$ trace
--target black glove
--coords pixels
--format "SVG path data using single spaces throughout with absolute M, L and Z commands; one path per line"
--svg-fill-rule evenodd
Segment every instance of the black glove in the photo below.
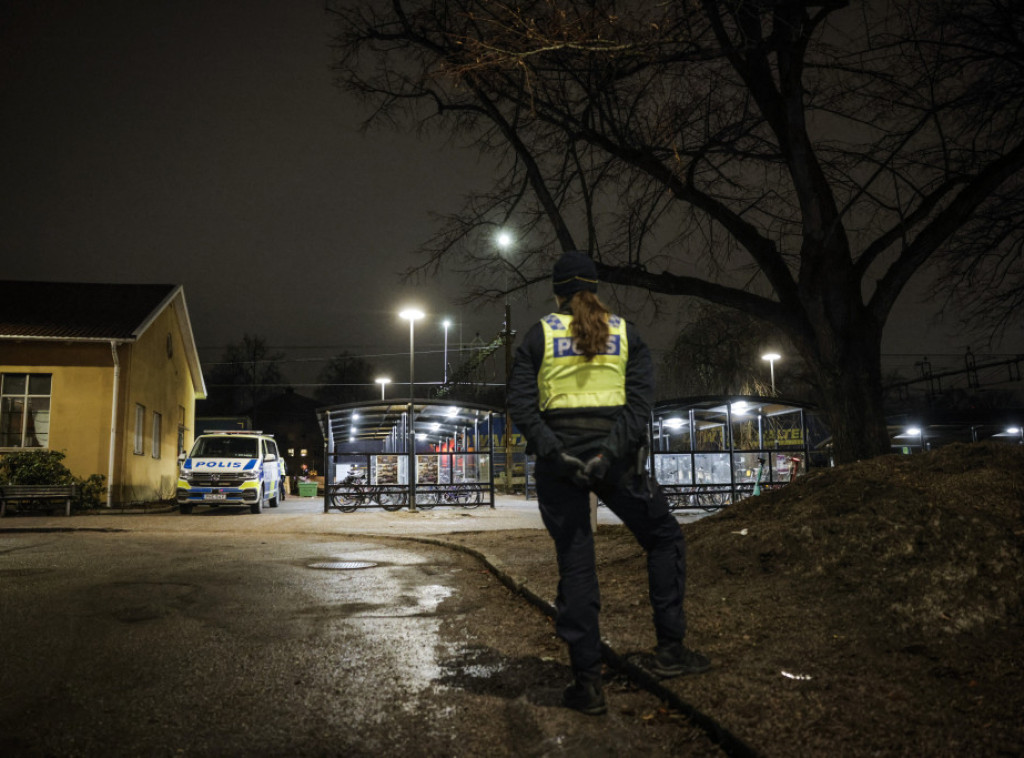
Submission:
M 603 480 L 607 474 L 610 466 L 610 458 L 605 452 L 599 452 L 588 460 L 584 467 L 584 473 L 587 478 L 592 484 Z
M 589 489 L 590 482 L 584 471 L 585 465 L 582 460 L 563 451 L 559 455 L 558 462 L 560 474 L 571 481 L 578 486 Z

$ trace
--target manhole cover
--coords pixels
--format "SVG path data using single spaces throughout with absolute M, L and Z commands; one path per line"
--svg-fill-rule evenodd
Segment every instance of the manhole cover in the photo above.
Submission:
M 332 562 L 322 562 L 310 564 L 310 568 L 336 570 L 348 570 L 363 569 L 377 566 L 375 562 L 361 561 L 336 561 Z

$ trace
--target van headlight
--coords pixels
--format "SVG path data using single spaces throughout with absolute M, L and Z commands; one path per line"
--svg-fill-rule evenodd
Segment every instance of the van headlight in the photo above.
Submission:
M 243 471 L 240 475 L 240 479 L 244 481 L 250 480 L 254 480 L 258 478 L 258 473 L 254 471 Z

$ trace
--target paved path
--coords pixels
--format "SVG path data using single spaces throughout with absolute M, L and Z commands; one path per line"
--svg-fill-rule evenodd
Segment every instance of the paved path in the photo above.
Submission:
M 300 534 L 375 534 L 391 536 L 404 536 L 521 529 L 544 529 L 535 500 L 527 500 L 522 497 L 497 496 L 495 508 L 484 505 L 476 508 L 440 507 L 412 512 L 406 509 L 392 512 L 373 507 L 346 514 L 336 510 L 324 514 L 322 497 L 304 498 L 291 495 L 276 509 L 265 509 L 262 514 L 251 514 L 247 507 L 197 508 L 193 514 L 184 517 L 173 508 L 98 511 L 68 517 L 30 514 L 6 518 L 0 522 L 0 531 L 20 530 L 87 529 L 142 531 L 262 532 Z M 599 507 L 598 524 L 617 524 L 621 523 L 608 508 Z M 679 513 L 680 522 L 696 521 L 697 515 Z

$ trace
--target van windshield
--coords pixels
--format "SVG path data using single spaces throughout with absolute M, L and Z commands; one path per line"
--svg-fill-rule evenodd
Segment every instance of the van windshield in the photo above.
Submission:
M 205 437 L 196 441 L 191 453 L 191 457 L 210 458 L 254 458 L 258 456 L 258 440 L 251 438 L 227 437 Z

